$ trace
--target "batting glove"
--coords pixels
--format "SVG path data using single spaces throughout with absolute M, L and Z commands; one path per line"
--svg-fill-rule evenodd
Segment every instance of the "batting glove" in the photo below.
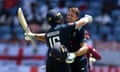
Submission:
M 87 13 L 84 17 L 88 20 L 88 23 L 91 23 L 93 21 L 93 17 L 91 15 L 87 15 Z
M 34 35 L 35 34 L 29 33 L 24 33 L 25 37 L 25 40 L 29 40 L 27 41 L 31 40 L 31 36 L 33 39 Z
M 31 39 L 29 35 L 25 35 L 25 40 L 30 41 L 28 40 L 32 40 Z
M 66 61 L 66 63 L 70 64 L 74 62 L 76 57 L 75 53 L 71 52 L 73 53 L 67 53 L 67 57 L 65 61 Z

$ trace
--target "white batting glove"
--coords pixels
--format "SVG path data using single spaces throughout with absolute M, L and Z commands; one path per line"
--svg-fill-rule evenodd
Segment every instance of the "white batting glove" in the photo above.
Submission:
M 35 35 L 32 33 L 24 33 L 25 37 L 25 40 L 29 40 L 27 41 L 31 40 L 31 36 L 33 38 Z
M 25 36 L 25 40 L 29 41 L 30 40 L 31 40 L 30 36 L 26 35 Z
M 88 23 L 91 23 L 93 21 L 93 17 L 90 15 L 86 14 L 84 17 L 88 20 Z
M 71 52 L 73 53 L 68 53 L 67 56 L 66 61 L 65 59 L 66 63 L 70 64 L 74 62 L 76 57 L 75 53 Z

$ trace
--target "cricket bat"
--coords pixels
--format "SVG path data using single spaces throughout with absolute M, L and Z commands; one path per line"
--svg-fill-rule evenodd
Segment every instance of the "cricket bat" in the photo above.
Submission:
M 21 8 L 19 8 L 18 11 L 18 19 L 20 23 L 26 34 L 27 35 L 28 33 L 32 33 L 31 32 L 29 28 L 26 20 L 23 14 L 23 12 Z M 33 46 L 35 51 L 37 51 L 37 44 L 36 46 L 35 42 L 31 36 L 29 36 L 29 40 L 30 40 Z
M 26 33 L 27 33 L 31 32 L 29 28 L 28 29 L 28 25 L 23 14 L 23 12 L 21 8 L 19 8 L 18 11 L 18 18 L 21 25 L 25 32 Z

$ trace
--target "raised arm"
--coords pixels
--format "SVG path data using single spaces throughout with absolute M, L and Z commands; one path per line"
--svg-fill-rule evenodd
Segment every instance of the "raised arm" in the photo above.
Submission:
M 41 41 L 46 41 L 45 37 L 45 33 L 42 33 L 38 34 L 34 34 L 36 38 L 37 39 Z
M 91 23 L 93 20 L 92 16 L 88 15 L 85 15 L 84 17 L 74 23 L 76 23 L 75 29 L 77 29 L 84 25 L 88 24 L 86 23 Z
M 45 33 L 38 33 L 40 34 L 32 33 L 28 33 L 28 37 L 25 33 L 25 39 L 27 40 L 28 39 L 29 41 L 29 36 L 33 36 L 32 37 L 37 39 L 38 40 L 42 41 L 46 41 L 45 37 Z

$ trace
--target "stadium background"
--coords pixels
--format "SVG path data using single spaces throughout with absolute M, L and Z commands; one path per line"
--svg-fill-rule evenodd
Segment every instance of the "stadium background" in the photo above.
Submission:
M 29 41 L 25 41 L 24 38 L 24 32 L 20 25 L 18 20 L 17 17 L 17 11 L 18 7 L 22 7 L 23 10 L 28 23 L 30 27 L 32 32 L 37 33 L 45 32 L 47 30 L 48 26 L 47 22 L 45 17 L 48 10 L 53 8 L 54 9 L 60 11 L 64 15 L 64 19 L 66 19 L 65 16 L 68 11 L 69 6 L 70 7 L 78 7 L 80 11 L 80 17 L 84 15 L 84 14 L 88 14 L 93 15 L 94 19 L 93 23 L 86 26 L 86 29 L 90 32 L 91 36 L 91 40 L 88 42 L 92 45 L 99 51 L 102 56 L 102 60 L 95 62 L 93 68 L 93 72 L 120 72 L 120 23 L 120 0 L 62 0 L 14 0 L 0 0 L 0 72 L 45 72 L 44 66 L 46 57 L 47 47 L 45 43 L 46 42 L 41 42 L 37 40 L 36 39 L 36 43 L 38 46 L 38 50 L 35 54 L 33 47 Z

